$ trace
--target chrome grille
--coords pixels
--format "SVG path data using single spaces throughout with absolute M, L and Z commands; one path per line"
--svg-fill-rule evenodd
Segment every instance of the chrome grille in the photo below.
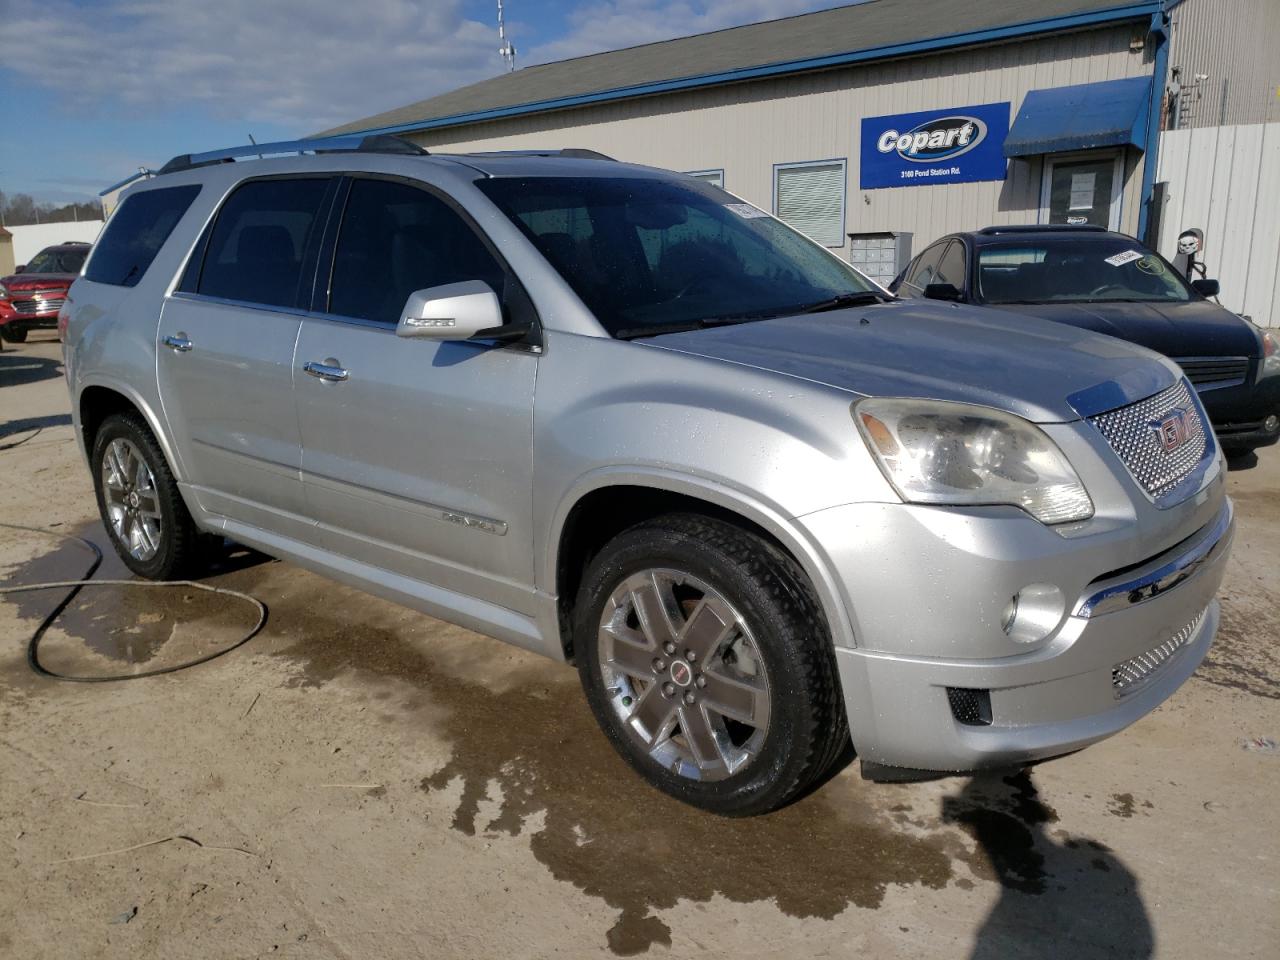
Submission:
M 1248 357 L 1216 357 L 1214 358 L 1175 358 L 1191 383 L 1199 391 L 1234 386 L 1244 383 L 1248 376 L 1250 361 Z
M 1197 632 L 1206 615 L 1207 607 L 1192 621 L 1177 631 L 1162 643 L 1144 653 L 1115 665 L 1112 670 L 1112 684 L 1117 698 L 1132 694 L 1150 680 L 1178 654 L 1182 651 Z
M 1190 474 L 1205 455 L 1208 442 L 1205 425 L 1199 406 L 1194 400 L 1187 383 L 1183 380 L 1153 397 L 1091 418 L 1090 422 L 1101 432 L 1137 482 L 1154 498 L 1165 494 Z M 1167 448 L 1161 438 L 1161 424 L 1178 413 L 1184 414 L 1185 433 L 1180 442 Z
M 36 315 L 60 310 L 66 300 L 64 296 L 45 298 L 40 297 L 17 299 L 11 301 L 15 313 L 22 315 Z

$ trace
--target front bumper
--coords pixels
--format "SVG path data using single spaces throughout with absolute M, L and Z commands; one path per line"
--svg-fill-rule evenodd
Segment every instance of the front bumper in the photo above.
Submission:
M 1280 424 L 1268 429 L 1269 423 L 1265 420 L 1253 423 L 1231 423 L 1214 425 L 1219 445 L 1229 452 L 1270 446 L 1280 441 Z M 1272 414 L 1280 417 L 1280 406 Z
M 837 649 L 837 662 L 854 743 L 861 758 L 874 764 L 928 771 L 960 772 L 1005 767 L 1064 755 L 1119 732 L 1162 703 L 1191 675 L 1207 653 L 1218 627 L 1219 609 L 1214 596 L 1222 580 L 1235 528 L 1231 502 L 1223 497 L 1204 504 L 1203 523 L 1193 536 L 1139 565 L 1131 565 L 1106 579 L 1088 579 L 1087 571 L 1106 561 L 1093 545 L 1037 557 L 1037 541 L 1011 542 L 994 556 L 991 546 L 1001 540 L 973 527 L 1008 521 L 971 518 L 965 535 L 944 538 L 911 569 L 896 568 L 897 590 L 850 555 L 835 560 L 847 585 L 859 646 Z M 1001 635 L 1005 648 L 991 657 L 995 641 L 989 592 L 997 600 L 1012 595 L 1007 585 L 1046 582 L 1061 584 L 1067 601 L 1065 613 L 1047 638 L 1023 654 Z M 912 555 L 920 521 L 916 508 L 893 505 L 864 505 L 828 511 L 813 524 L 827 526 L 853 520 L 839 513 L 878 507 L 878 522 L 907 510 L 887 539 L 898 544 L 897 561 Z M 978 721 L 954 708 L 949 689 L 982 695 L 985 715 Z

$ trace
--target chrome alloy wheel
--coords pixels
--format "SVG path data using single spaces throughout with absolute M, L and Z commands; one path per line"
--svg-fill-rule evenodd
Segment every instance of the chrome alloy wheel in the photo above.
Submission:
M 686 778 L 707 781 L 721 780 L 741 771 L 760 753 L 768 730 L 770 704 L 769 685 L 764 662 L 744 620 L 721 594 L 694 576 L 672 569 L 652 569 L 633 574 L 618 585 L 605 603 L 598 632 L 599 665 L 609 701 L 631 737 L 659 764 Z
M 126 438 L 116 438 L 109 444 L 103 454 L 102 468 L 102 489 L 108 515 L 114 534 L 136 560 L 145 562 L 153 558 L 161 546 L 162 520 L 154 475 L 136 446 Z

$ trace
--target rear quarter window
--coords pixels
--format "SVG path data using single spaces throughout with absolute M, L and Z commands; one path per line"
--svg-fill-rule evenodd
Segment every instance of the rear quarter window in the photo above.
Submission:
M 94 248 L 84 275 L 89 281 L 132 288 L 140 281 L 178 222 L 185 213 L 201 189 L 199 185 L 185 185 L 136 193 L 126 198 L 107 225 Z

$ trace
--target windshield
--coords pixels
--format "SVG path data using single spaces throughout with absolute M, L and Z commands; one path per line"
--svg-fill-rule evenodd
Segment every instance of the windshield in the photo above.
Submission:
M 1180 302 L 1192 299 L 1192 292 L 1177 270 L 1161 257 L 1127 238 L 1085 238 L 1077 237 L 978 247 L 978 283 L 980 296 L 986 303 L 1034 303 L 1110 301 L 1139 302 Z
M 476 184 L 524 233 L 614 337 L 642 336 L 668 329 L 751 320 L 793 313 L 845 295 L 872 294 L 878 289 L 844 263 L 782 223 L 717 188 L 693 181 L 629 178 L 492 178 Z
M 69 249 L 52 247 L 44 249 L 29 261 L 24 272 L 39 274 L 54 274 L 58 273 L 73 274 L 79 273 L 87 256 L 89 246 L 83 248 Z

